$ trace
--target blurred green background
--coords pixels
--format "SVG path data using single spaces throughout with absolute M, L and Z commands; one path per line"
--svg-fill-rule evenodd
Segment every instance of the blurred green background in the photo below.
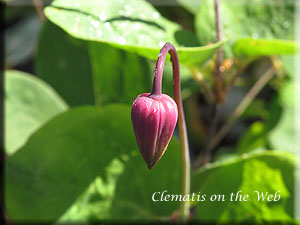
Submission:
M 213 0 L 179 0 L 169 3 L 140 0 L 64 0 L 23 2 L 11 0 L 1 0 L 5 8 L 5 151 L 6 155 L 5 174 L 5 203 L 8 220 L 14 222 L 48 222 L 52 223 L 73 222 L 126 221 L 169 221 L 176 216 L 180 202 L 152 202 L 153 192 L 166 190 L 173 194 L 180 194 L 181 163 L 177 129 L 165 154 L 153 170 L 148 171 L 138 151 L 130 119 L 130 110 L 133 98 L 142 93 L 151 91 L 153 70 L 160 49 L 167 40 L 177 47 L 181 68 L 182 93 L 189 137 L 191 159 L 193 164 L 191 191 L 196 193 L 229 195 L 240 190 L 251 196 L 248 202 L 192 202 L 191 220 L 197 222 L 236 222 L 267 223 L 276 221 L 295 223 L 295 164 L 300 160 L 295 158 L 295 101 L 299 89 L 295 81 L 294 59 L 299 43 L 295 42 L 295 25 L 296 1 L 272 0 L 256 0 L 235 2 L 228 0 L 220 0 L 220 16 L 222 27 L 222 40 L 216 41 L 215 14 Z M 217 51 L 222 50 L 224 56 L 220 67 L 222 83 L 222 101 L 218 100 L 215 78 Z M 172 80 L 172 65 L 166 60 L 163 81 L 163 91 L 173 97 Z M 281 199 L 277 202 L 260 202 L 256 200 L 255 190 L 272 194 L 280 190 Z M 222 129 L 228 125 L 227 130 L 211 149 L 207 149 Z

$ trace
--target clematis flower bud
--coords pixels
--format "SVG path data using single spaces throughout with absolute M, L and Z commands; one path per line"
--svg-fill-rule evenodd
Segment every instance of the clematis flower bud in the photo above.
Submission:
M 152 169 L 155 164 L 157 163 L 164 153 L 172 135 L 178 119 L 178 131 L 180 136 L 182 163 L 182 195 L 190 195 L 190 163 L 188 139 L 183 107 L 181 95 L 180 68 L 178 56 L 176 49 L 171 43 L 167 42 L 160 50 L 153 75 L 153 82 L 152 93 L 145 93 L 140 95 L 134 100 L 131 112 L 131 118 L 138 147 L 149 169 Z M 170 97 L 162 93 L 162 80 L 164 64 L 168 53 L 170 53 L 173 72 L 173 83 L 174 97 L 175 101 Z M 183 201 L 181 206 L 180 217 L 184 219 L 188 218 L 190 209 L 190 201 Z
M 157 94 L 145 93 L 138 96 L 134 101 L 131 112 L 131 117 L 137 144 L 141 154 L 149 169 L 152 169 L 155 164 L 157 163 L 164 153 L 167 147 L 175 128 L 177 121 L 178 116 L 177 105 L 173 99 L 167 95 L 163 94 Z

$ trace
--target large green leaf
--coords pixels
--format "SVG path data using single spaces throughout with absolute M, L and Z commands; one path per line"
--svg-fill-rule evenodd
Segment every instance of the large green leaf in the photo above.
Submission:
M 37 53 L 35 59 L 35 69 L 38 76 L 52 86 L 65 100 L 70 106 L 89 104 L 94 104 L 94 95 L 93 90 L 92 75 L 89 58 L 87 44 L 80 40 L 76 40 L 48 21 L 46 21 L 41 31 L 38 44 Z
M 23 72 L 12 70 L 7 70 L 5 73 L 5 148 L 7 154 L 12 154 L 26 142 L 30 135 L 42 126 L 48 120 L 58 114 L 68 109 L 68 107 L 65 102 L 61 99 L 51 87 L 39 79 L 29 74 Z
M 133 53 L 127 52 L 107 45 L 94 42 L 89 42 L 89 49 L 90 60 L 94 81 L 94 89 L 96 101 L 97 104 L 116 103 L 116 102 L 132 104 L 134 98 L 138 95 L 142 93 L 151 91 L 152 77 L 152 73 L 149 64 L 147 60 Z
M 114 200 L 111 209 L 111 215 L 114 220 L 131 220 L 135 219 L 142 220 L 148 220 L 161 219 L 171 215 L 175 210 L 179 210 L 180 202 L 156 202 L 152 201 L 152 196 L 154 192 L 162 192 L 166 190 L 170 193 L 175 193 L 180 194 L 181 186 L 181 172 L 180 149 L 177 142 L 171 142 L 166 153 L 162 162 L 159 162 L 158 166 L 149 171 L 144 167 L 144 163 L 139 154 L 132 155 L 126 166 L 124 172 L 118 181 Z
M 264 0 L 258 0 L 252 4 L 245 0 L 238 1 L 224 0 L 220 2 L 220 19 L 222 26 L 222 32 L 224 37 L 230 39 L 233 43 L 238 39 L 244 37 L 274 39 L 272 38 L 281 39 L 293 40 L 294 26 L 294 4 L 289 4 L 284 0 L 271 0 L 266 4 Z M 207 44 L 216 40 L 215 16 L 214 5 L 214 1 L 208 0 L 202 0 L 196 15 L 196 31 L 201 44 Z M 225 52 L 229 57 L 232 54 L 230 45 L 226 45 Z M 252 46 L 253 50 L 256 46 Z
M 187 32 L 183 30 L 179 25 L 166 19 L 150 4 L 143 0 L 118 0 L 108 1 L 102 0 L 98 1 L 72 0 L 56 0 L 49 6 L 45 8 L 45 14 L 51 21 L 61 27 L 67 32 L 76 38 L 93 41 L 102 42 L 126 50 L 134 52 L 151 59 L 156 59 L 160 48 L 168 41 L 176 45 L 181 63 L 191 64 L 202 63 L 211 58 L 216 49 L 224 43 L 222 42 L 202 47 L 190 47 L 192 43 L 197 43 L 190 39 L 197 39 L 190 34 L 186 39 Z
M 269 39 L 261 39 L 245 38 L 241 38 L 236 41 L 233 47 L 233 51 L 235 55 L 235 56 L 239 57 L 240 56 L 251 56 L 272 55 L 276 55 L 295 54 L 297 50 L 297 46 L 296 42 L 287 40 Z
M 100 109 L 92 107 L 82 107 L 73 109 L 54 118 L 31 137 L 25 146 L 12 156 L 8 158 L 6 164 L 5 197 L 8 215 L 13 222 L 55 221 L 69 209 L 68 214 L 77 209 L 70 208 L 75 201 L 80 201 L 80 195 L 85 192 L 92 182 L 100 182 L 99 194 L 96 198 L 98 213 L 101 218 L 112 219 L 151 219 L 153 214 L 157 217 L 170 215 L 174 209 L 178 207 L 178 203 L 174 202 L 167 207 L 162 203 L 152 203 L 151 198 L 153 192 L 168 189 L 178 192 L 180 185 L 180 156 L 178 143 L 173 140 L 168 150 L 156 167 L 149 172 L 137 149 L 130 118 L 130 107 L 121 105 L 111 105 Z M 95 211 L 87 213 L 85 219 L 90 219 L 95 215 Z M 88 204 L 96 203 L 90 195 Z M 149 211 L 149 215 L 141 213 Z
M 101 176 L 97 176 L 85 191 L 76 200 L 72 205 L 59 219 L 56 223 L 68 223 L 72 222 L 77 223 L 83 223 L 87 221 L 91 221 L 102 220 L 110 218 L 110 210 L 115 191 L 116 183 L 118 179 L 122 174 L 124 170 L 124 163 L 119 159 L 115 158 L 106 166 L 106 176 L 104 180 Z M 127 156 L 123 156 L 123 160 L 127 160 Z
M 133 98 L 139 94 L 151 90 L 152 74 L 147 60 L 133 53 L 129 53 L 124 51 L 104 44 L 93 42 L 86 43 L 80 40 L 76 40 L 51 23 L 47 21 L 40 36 L 39 49 L 36 59 L 36 67 L 38 75 L 52 85 L 72 106 L 84 104 L 93 104 L 95 99 L 96 104 L 105 104 L 114 102 L 125 103 L 132 103 Z
M 152 201 L 152 196 L 155 191 L 168 190 L 169 193 L 180 193 L 180 166 L 179 157 L 180 155 L 178 143 L 173 140 L 170 143 L 164 159 L 154 168 L 150 171 L 144 167 L 144 163 L 137 151 L 131 152 L 130 157 L 123 155 L 122 159 L 125 160 L 125 163 L 120 160 L 115 158 L 106 168 L 106 178 L 105 180 L 98 176 L 87 190 L 72 206 L 63 216 L 59 221 L 62 222 L 83 222 L 89 220 L 112 220 L 116 221 L 139 220 L 145 221 L 152 220 L 165 220 L 167 216 L 170 216 L 172 212 L 179 209 L 179 202 L 170 202 L 158 203 Z M 174 161 L 179 164 L 173 165 Z
M 197 219 L 203 221 L 224 221 L 222 222 L 237 221 L 259 222 L 268 221 L 290 221 L 294 216 L 294 159 L 292 154 L 276 151 L 270 152 L 266 152 L 254 153 L 238 158 L 224 162 L 211 164 L 195 172 L 192 177 L 192 192 L 206 194 L 206 201 L 197 203 Z M 280 200 L 275 202 L 259 201 L 256 192 L 263 193 L 274 194 L 279 191 L 280 196 Z M 230 201 L 230 194 L 242 191 L 241 194 L 250 196 L 248 201 Z M 214 194 L 225 194 L 225 201 L 210 201 L 209 197 Z

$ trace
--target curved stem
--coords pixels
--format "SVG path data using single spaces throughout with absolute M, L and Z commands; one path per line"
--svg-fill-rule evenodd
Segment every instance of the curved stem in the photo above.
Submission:
M 178 125 L 179 129 L 181 146 L 182 164 L 182 195 L 184 196 L 190 194 L 190 162 L 189 149 L 186 126 L 183 108 L 181 94 L 180 70 L 178 56 L 175 48 L 171 43 L 167 42 L 160 51 L 154 72 L 154 78 L 153 85 L 152 94 L 162 94 L 162 79 L 164 64 L 168 52 L 170 52 L 173 71 L 173 82 L 174 98 L 178 108 Z M 185 219 L 189 216 L 190 201 L 183 201 L 181 207 L 181 217 Z

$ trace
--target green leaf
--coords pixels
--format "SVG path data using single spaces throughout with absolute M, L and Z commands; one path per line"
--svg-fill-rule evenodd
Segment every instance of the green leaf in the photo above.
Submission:
M 151 203 L 152 192 L 168 189 L 177 191 L 180 186 L 180 161 L 179 146 L 177 142 L 172 141 L 165 155 L 153 170 L 149 171 L 138 152 L 130 118 L 130 107 L 122 105 L 111 105 L 100 108 L 90 107 L 75 108 L 58 116 L 45 125 L 32 136 L 24 147 L 12 156 L 7 158 L 5 182 L 5 198 L 8 215 L 13 222 L 53 222 L 66 213 L 65 218 L 77 209 L 83 206 L 83 199 L 89 207 L 94 203 L 101 219 L 126 218 L 151 219 L 149 215 L 157 217 L 170 215 L 179 203 L 170 203 L 169 207 L 164 207 L 164 203 Z M 93 187 L 92 182 L 98 182 L 98 194 L 81 196 Z M 95 220 L 96 211 L 91 211 L 83 216 L 85 220 Z M 74 203 L 78 205 L 75 208 L 71 207 Z M 121 214 L 126 211 L 130 214 Z M 124 200 L 129 205 L 124 205 Z M 142 212 L 148 212 L 148 216 Z
M 85 104 L 94 104 L 94 100 L 98 104 L 117 103 L 123 103 L 132 104 L 133 98 L 140 94 L 151 90 L 152 74 L 147 60 L 133 53 L 126 52 L 122 50 L 103 44 L 94 42 L 84 42 L 73 38 L 61 30 L 50 22 L 46 22 L 44 26 L 40 37 L 38 54 L 35 60 L 37 73 L 43 79 L 49 83 L 73 106 Z
M 284 55 L 280 56 L 280 58 L 283 64 L 283 66 L 287 74 L 291 77 L 295 77 L 295 61 L 296 63 L 295 56 L 293 55 Z
M 132 155 L 126 166 L 124 172 L 118 181 L 115 193 L 115 197 L 111 209 L 112 218 L 117 221 L 124 220 L 150 220 L 165 219 L 170 216 L 175 210 L 179 210 L 180 206 L 180 202 L 176 201 L 160 202 L 156 202 L 152 201 L 152 195 L 156 192 L 162 192 L 166 190 L 169 193 L 181 194 L 181 164 L 179 143 L 174 140 L 169 143 L 168 149 L 160 162 L 150 171 L 144 166 L 144 163 L 139 154 L 136 153 Z
M 203 221 L 220 221 L 224 222 L 235 221 L 261 222 L 266 221 L 281 221 L 279 220 L 290 221 L 294 216 L 294 176 L 290 175 L 294 173 L 294 158 L 292 154 L 274 151 L 270 152 L 266 152 L 254 153 L 232 160 L 224 162 L 211 164 L 195 172 L 192 177 L 192 192 L 206 194 L 206 201 L 195 203 L 197 206 L 197 219 Z M 275 202 L 258 201 L 256 192 L 274 194 L 279 191 L 280 196 L 280 200 Z M 230 201 L 230 194 L 242 191 L 241 194 L 250 196 L 248 201 Z M 212 194 L 225 194 L 225 201 L 210 201 L 209 199 Z
M 179 202 L 165 202 L 161 203 L 152 201 L 153 192 L 167 190 L 171 193 L 180 193 L 180 155 L 178 142 L 172 140 L 169 145 L 166 154 L 159 164 L 150 171 L 146 169 L 143 161 L 137 151 L 131 152 L 130 157 L 124 155 L 121 157 L 125 162 L 115 158 L 106 168 L 106 178 L 105 180 L 100 177 L 96 178 L 85 192 L 60 219 L 59 222 L 68 222 L 73 221 L 77 223 L 82 222 L 100 220 L 104 219 L 117 221 L 156 220 L 166 219 L 172 212 L 179 209 Z M 153 182 L 151 181 L 159 180 L 159 182 Z M 172 164 L 177 161 L 176 165 Z
M 181 63 L 190 64 L 203 63 L 211 57 L 217 48 L 221 46 L 223 42 L 217 43 L 202 47 L 180 47 L 183 46 L 190 46 L 190 38 L 186 39 L 182 29 L 179 25 L 164 18 L 152 5 L 147 2 L 142 0 L 108 1 L 103 0 L 99 1 L 69 0 L 56 0 L 49 6 L 45 8 L 45 14 L 51 21 L 59 26 L 71 35 L 77 38 L 92 41 L 102 42 L 128 51 L 134 52 L 151 59 L 156 59 L 161 47 L 168 41 L 177 46 L 179 57 Z
M 120 102 L 121 103 L 132 104 L 134 98 L 142 93 L 151 91 L 152 77 L 152 73 L 149 64 L 147 60 L 133 53 L 127 52 L 104 44 L 93 42 L 89 42 L 89 49 L 90 61 L 92 69 L 96 102 L 98 105 L 103 104 Z
M 237 150 L 237 154 L 242 154 L 247 153 L 251 151 L 259 151 L 265 148 L 265 147 L 267 143 L 266 133 L 267 135 L 266 128 L 262 122 L 258 121 L 258 122 L 253 123 L 241 138 L 238 143 Z
M 235 43 L 233 47 L 233 51 L 236 57 L 245 56 L 255 56 L 272 55 L 276 55 L 295 54 L 297 49 L 299 46 L 293 41 L 286 40 L 266 39 L 241 38 L 243 39 L 238 39 Z
M 35 61 L 35 69 L 38 76 L 54 88 L 65 100 L 70 106 L 74 106 L 88 104 L 94 104 L 94 95 L 93 90 L 92 75 L 89 58 L 87 44 L 80 40 L 76 40 L 48 21 L 46 21 L 42 28 L 39 39 Z
M 89 221 L 102 220 L 106 219 L 110 217 L 110 213 L 111 203 L 114 195 L 116 183 L 119 177 L 124 170 L 124 163 L 120 159 L 114 158 L 108 165 L 106 168 L 106 178 L 104 179 L 99 176 L 97 176 L 85 191 L 81 194 L 67 211 L 61 216 L 57 222 L 58 224 L 63 223 L 68 223 L 72 222 L 77 223 L 83 223 Z M 127 157 L 122 157 L 125 159 Z
M 295 120 L 295 112 L 296 102 L 295 94 L 297 89 L 295 82 L 291 81 L 287 83 L 280 89 L 278 99 L 275 99 L 276 102 L 281 105 L 282 111 L 279 119 L 274 128 L 269 132 L 268 136 L 270 143 L 272 147 L 281 150 L 294 151 L 296 150 L 295 143 L 295 124 L 294 126 Z
M 222 24 L 222 29 L 223 37 L 230 39 L 232 44 L 240 38 L 246 37 L 272 39 L 282 39 L 293 40 L 294 28 L 294 4 L 287 4 L 285 0 L 270 0 L 267 5 L 264 0 L 259 0 L 255 1 L 255 4 L 249 4 L 249 1 L 243 0 L 237 2 L 229 0 L 220 1 L 220 20 Z M 201 44 L 203 45 L 216 41 L 216 35 L 214 1 L 208 0 L 203 0 L 197 12 L 195 26 L 197 35 Z M 232 52 L 230 44 L 224 47 L 225 52 L 228 57 L 232 57 Z
M 65 102 L 61 99 L 51 87 L 39 79 L 29 74 L 23 72 L 12 70 L 6 70 L 5 74 L 5 143 L 6 153 L 10 155 L 16 152 L 21 146 L 25 144 L 30 135 L 40 128 L 44 123 L 56 115 L 68 109 L 68 107 Z

